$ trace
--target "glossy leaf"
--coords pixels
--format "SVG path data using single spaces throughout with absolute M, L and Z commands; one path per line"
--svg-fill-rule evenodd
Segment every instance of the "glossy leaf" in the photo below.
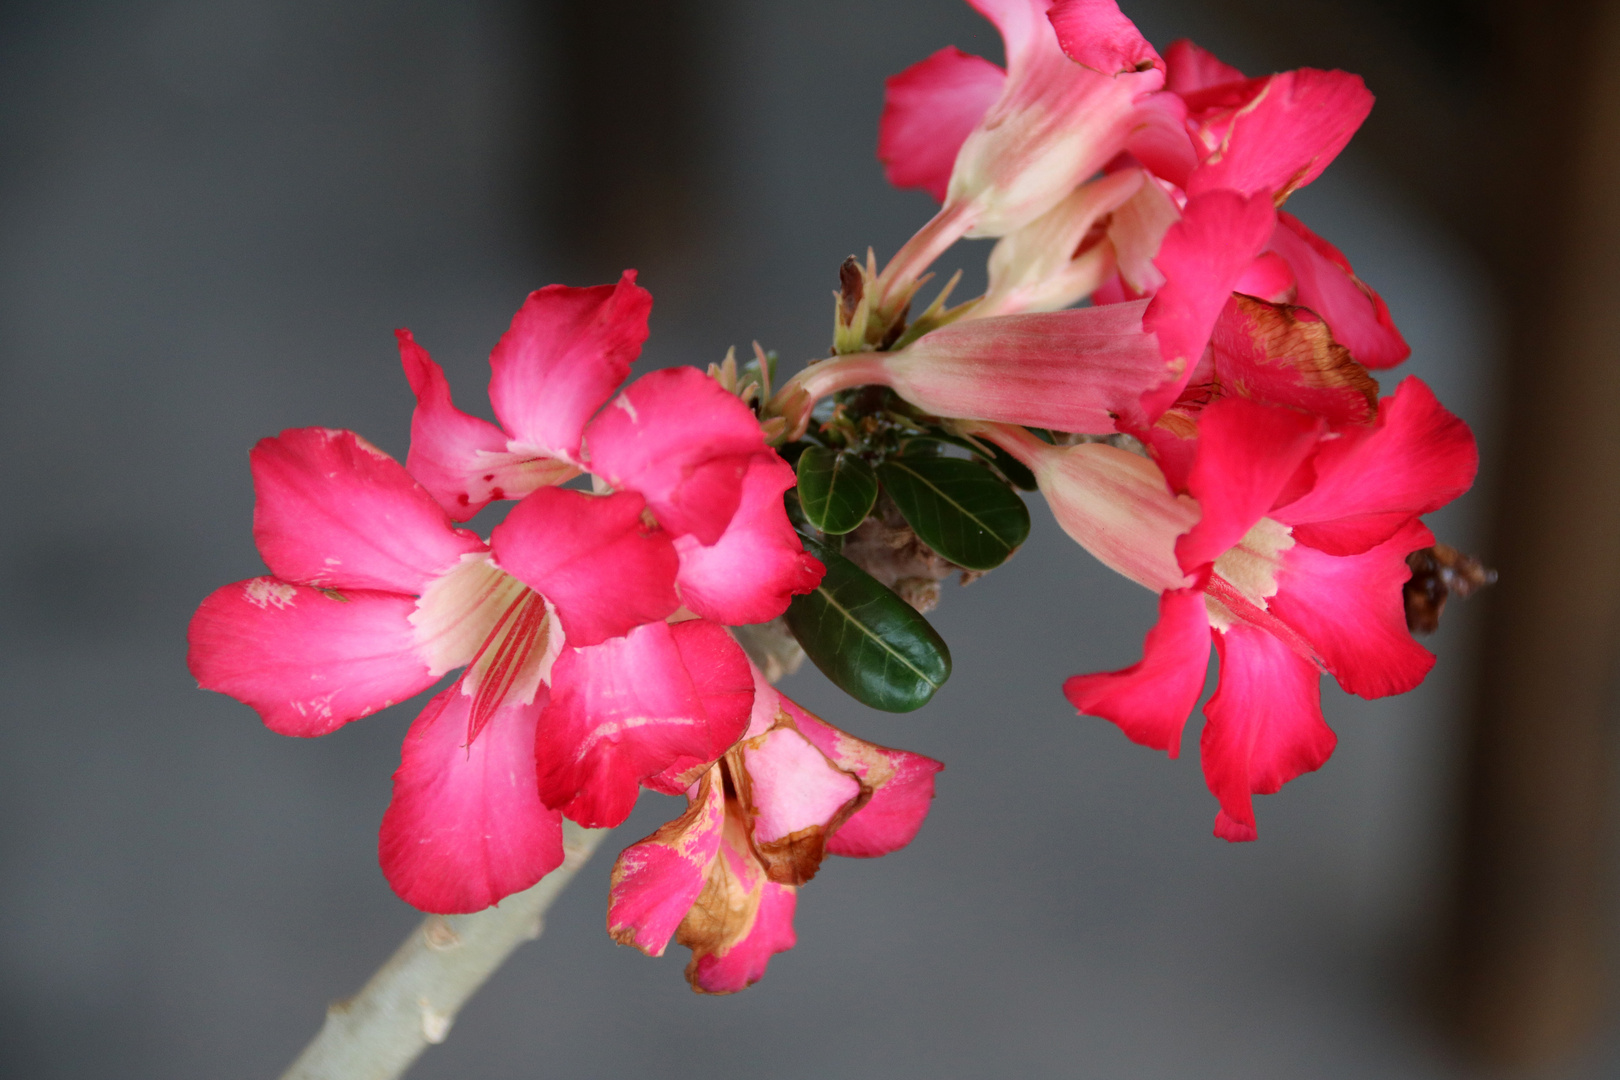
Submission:
M 959 447 L 990 463 L 1003 479 L 1023 490 L 1032 492 L 1039 489 L 1033 471 L 994 443 L 987 441 L 978 442 L 957 436 L 937 432 L 905 440 L 902 444 L 902 454 L 910 456 L 914 453 L 914 448 L 920 449 L 930 444 L 947 444 Z
M 834 684 L 865 705 L 892 712 L 909 712 L 926 703 L 950 675 L 951 661 L 947 644 L 921 614 L 866 572 L 828 546 L 807 538 L 804 547 L 826 566 L 826 576 L 812 593 L 794 597 L 784 619 L 808 656 Z
M 1001 564 L 1026 540 L 1030 527 L 1030 515 L 1021 497 L 1012 490 L 981 461 L 955 458 L 903 457 L 888 459 L 878 470 L 884 487 L 919 538 L 940 555 L 958 565 L 973 570 L 988 570 Z
M 819 447 L 809 447 L 800 455 L 797 466 L 800 505 L 808 521 L 817 529 L 832 536 L 846 533 L 857 527 L 871 511 L 879 491 L 878 480 L 869 465 L 855 454 Z

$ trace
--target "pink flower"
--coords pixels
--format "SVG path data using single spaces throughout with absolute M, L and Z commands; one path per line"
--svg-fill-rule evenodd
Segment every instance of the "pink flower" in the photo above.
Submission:
M 714 618 L 753 622 L 780 614 L 792 592 L 812 588 L 822 572 L 794 537 L 780 500 L 793 472 L 766 447 L 751 409 L 690 368 L 656 372 L 633 384 L 591 419 L 622 376 L 623 342 L 644 337 L 645 309 L 629 276 L 612 290 L 545 289 L 531 297 L 497 352 L 495 391 L 521 454 L 556 453 L 503 463 L 496 474 L 534 487 L 485 541 L 454 525 L 445 507 L 469 506 L 466 464 L 480 452 L 452 437 L 482 422 L 455 412 L 437 367 L 404 335 L 405 361 L 422 396 L 415 424 L 440 489 L 435 497 L 390 458 L 350 432 L 301 428 L 261 442 L 253 454 L 256 542 L 273 575 L 227 586 L 205 600 L 191 625 L 190 666 L 202 685 L 253 705 L 273 731 L 314 737 L 418 693 L 455 668 L 466 670 L 421 713 L 407 737 L 379 847 L 385 874 L 401 897 L 429 911 L 475 911 L 537 881 L 562 860 L 559 810 L 584 825 L 615 825 L 628 814 L 642 783 L 677 794 L 731 746 L 746 727 L 754 692 L 745 655 Z M 592 495 L 543 484 L 588 462 L 614 492 Z M 608 372 L 612 379 L 579 375 L 580 366 Z M 479 500 L 506 492 L 479 488 Z
M 1043 215 L 1125 149 L 1153 158 L 1178 153 L 1184 169 L 1193 164 L 1178 97 L 1157 93 L 1164 82 L 1163 62 L 1111 0 L 1058 0 L 970 0 L 1002 33 L 1008 64 L 1005 72 L 990 62 L 949 47 L 888 80 L 877 153 L 892 184 L 926 189 L 944 204 L 937 217 L 898 253 L 883 275 L 883 308 L 897 307 L 895 296 L 908 294 L 918 274 L 960 236 L 1005 236 Z M 1071 45 L 1066 56 L 1053 25 L 1062 18 Z
M 673 541 L 680 559 L 678 584 L 683 604 L 692 612 L 732 626 L 763 622 L 783 613 L 792 595 L 815 588 L 823 569 L 803 550 L 782 507 L 781 494 L 795 483 L 793 469 L 768 447 L 752 410 L 692 367 L 651 372 L 614 397 L 646 335 L 651 296 L 635 284 L 635 271 L 627 271 L 616 285 L 580 289 L 551 285 L 530 295 L 491 355 L 490 399 L 502 428 L 455 409 L 445 375 L 407 331 L 399 331 L 402 361 L 417 397 L 408 467 L 453 518 L 466 520 L 493 499 L 515 498 L 589 470 L 611 488 L 637 490 Z
M 652 956 L 661 956 L 672 938 L 693 951 L 685 974 L 695 991 L 732 994 L 762 978 L 770 957 L 796 944 L 792 924 L 797 887 L 812 879 L 826 853 L 855 857 L 877 857 L 909 844 L 927 815 L 940 762 L 865 742 L 828 725 L 774 690 L 756 670 L 753 715 L 744 738 L 690 787 L 688 811 L 622 853 L 614 868 L 608 919 L 610 934 Z
M 1153 462 L 1103 443 L 1057 448 L 1018 431 L 980 427 L 1031 467 L 1061 526 L 1105 564 L 1160 594 L 1160 623 L 1147 635 L 1142 662 L 1119 672 L 1072 677 L 1064 691 L 1078 710 L 1114 721 L 1133 740 L 1177 755 L 1183 723 L 1203 690 L 1211 637 L 1222 663 L 1219 689 L 1206 705 L 1202 752 L 1206 780 L 1221 804 L 1215 833 L 1231 841 L 1255 838 L 1251 794 L 1276 792 L 1286 781 L 1325 762 L 1336 740 L 1320 716 L 1318 672 L 1333 674 L 1347 691 L 1372 699 L 1416 687 L 1434 662 L 1407 631 L 1402 595 L 1407 555 L 1434 542 L 1419 517 L 1456 497 L 1471 485 L 1478 458 L 1467 426 L 1443 409 L 1423 383 L 1410 378 L 1382 402 L 1371 424 L 1334 424 L 1305 412 L 1232 395 L 1202 409 L 1187 495 L 1173 495 Z

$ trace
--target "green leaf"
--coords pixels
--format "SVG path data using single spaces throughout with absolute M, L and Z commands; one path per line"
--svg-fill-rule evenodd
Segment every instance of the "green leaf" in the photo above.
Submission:
M 811 660 L 838 687 L 865 705 L 892 712 L 908 712 L 925 704 L 950 675 L 951 661 L 947 644 L 921 614 L 869 574 L 827 546 L 806 537 L 805 548 L 824 563 L 827 575 L 812 593 L 794 597 L 784 619 Z
M 932 430 L 929 434 L 901 441 L 901 453 L 908 456 L 913 454 L 913 448 L 924 449 L 930 444 L 947 444 L 959 447 L 990 463 L 1003 478 L 1016 487 L 1032 492 L 1038 490 L 1036 478 L 1030 469 L 996 444 L 987 440 L 976 443 L 968 439 Z
M 847 533 L 857 527 L 871 511 L 879 491 L 878 480 L 870 467 L 856 455 L 810 446 L 802 452 L 797 462 L 798 490 L 801 507 L 808 521 L 820 531 L 832 535 Z
M 988 570 L 1003 563 L 1029 535 L 1030 515 L 1022 499 L 980 461 L 951 458 L 891 458 L 878 468 L 884 487 L 922 542 L 950 561 L 971 570 Z

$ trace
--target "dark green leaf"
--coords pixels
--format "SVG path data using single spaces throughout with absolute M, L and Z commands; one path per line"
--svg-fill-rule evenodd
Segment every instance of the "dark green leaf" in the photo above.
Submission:
M 878 468 L 885 489 L 922 542 L 950 561 L 971 570 L 988 570 L 1003 563 L 1027 537 L 1030 527 L 1030 515 L 1021 498 L 980 461 L 951 458 L 891 458 Z
M 935 432 L 902 441 L 902 454 L 912 456 L 915 450 L 924 450 L 931 444 L 948 444 L 960 447 L 988 462 L 1010 483 L 1026 491 L 1036 491 L 1038 487 L 1034 474 L 1022 463 L 992 442 L 984 440 L 978 443 L 968 439 L 939 432 Z
M 834 684 L 865 705 L 892 712 L 909 712 L 926 703 L 950 675 L 951 659 L 945 642 L 923 616 L 866 572 L 825 545 L 807 538 L 804 547 L 826 565 L 826 576 L 814 592 L 794 597 L 784 619 L 809 657 Z
M 824 533 L 835 535 L 846 533 L 857 527 L 871 511 L 878 494 L 878 481 L 869 465 L 853 454 L 810 446 L 800 455 L 797 466 L 799 500 L 804 514 L 811 524 Z

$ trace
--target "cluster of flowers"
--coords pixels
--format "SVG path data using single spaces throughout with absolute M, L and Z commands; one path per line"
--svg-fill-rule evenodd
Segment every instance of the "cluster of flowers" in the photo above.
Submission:
M 1305 69 L 1252 79 L 1185 40 L 1158 54 L 1110 0 L 969 0 L 1002 31 L 1008 68 L 947 48 L 889 80 L 879 151 L 892 183 L 929 190 L 944 205 L 868 287 L 866 342 L 888 340 L 932 260 L 960 236 L 995 237 L 986 295 L 934 320 L 941 326 L 894 351 L 863 350 L 811 365 L 772 403 L 801 431 L 815 400 L 853 385 L 882 384 L 967 435 L 995 443 L 1029 467 L 1063 529 L 1102 562 L 1160 595 L 1160 619 L 1133 668 L 1069 679 L 1064 692 L 1081 712 L 1114 721 L 1132 740 L 1177 755 L 1183 726 L 1204 688 L 1211 640 L 1221 661 L 1219 688 L 1206 705 L 1201 747 L 1207 783 L 1221 805 L 1214 831 L 1230 841 L 1256 837 L 1252 798 L 1326 762 L 1336 743 L 1320 712 L 1319 672 L 1368 699 L 1412 690 L 1435 662 L 1410 636 L 1403 601 L 1408 556 L 1436 542 L 1420 519 L 1470 487 L 1478 459 L 1471 432 L 1415 377 L 1381 400 L 1370 370 L 1398 365 L 1410 352 L 1380 297 L 1357 277 L 1342 254 L 1279 207 L 1334 159 L 1369 113 L 1373 99 L 1356 75 Z M 1027 429 L 1112 436 L 1110 441 L 1043 440 Z
M 837 356 L 810 365 L 757 408 L 695 368 L 653 371 L 619 390 L 646 336 L 651 299 L 628 272 L 617 285 L 534 292 L 491 356 L 494 425 L 455 409 L 441 369 L 402 331 L 402 360 L 418 401 L 404 467 L 350 432 L 299 428 L 254 449 L 255 541 L 272 575 L 229 585 L 206 599 L 191 626 L 191 667 L 202 685 L 248 702 L 276 732 L 315 737 L 424 690 L 460 667 L 409 729 L 379 843 L 384 874 L 402 898 L 430 912 L 476 911 L 533 884 L 562 862 L 561 817 L 595 828 L 624 821 L 642 788 L 688 798 L 687 812 L 619 856 L 607 918 L 614 938 L 658 956 L 672 938 L 694 951 L 687 975 L 697 990 L 729 993 L 759 978 L 770 955 L 792 946 L 795 893 L 829 853 L 868 858 L 908 844 L 927 813 L 939 762 L 860 741 L 807 713 L 766 682 L 725 628 L 770 621 L 822 579 L 782 506 L 795 474 L 770 446 L 805 432 L 817 400 L 850 387 L 883 385 L 965 437 L 994 443 L 1028 467 L 1064 529 L 1105 564 L 1160 595 L 1160 619 L 1135 667 L 1068 680 L 1073 705 L 1174 756 L 1205 681 L 1212 641 L 1221 661 L 1219 689 L 1207 703 L 1201 755 L 1225 839 L 1254 838 L 1252 799 L 1323 763 L 1335 745 L 1318 702 L 1321 671 L 1366 698 L 1412 689 L 1434 662 L 1409 634 L 1402 603 L 1408 556 L 1435 543 L 1420 519 L 1469 487 L 1477 461 L 1471 433 L 1414 378 L 1383 399 L 1369 370 L 1397 365 L 1409 352 L 1383 304 L 1336 249 L 1278 208 L 1335 158 L 1368 113 L 1372 98 L 1354 75 L 1304 70 L 1251 79 L 1185 41 L 1160 56 L 1110 0 L 970 0 L 1003 33 L 1007 69 L 948 48 L 889 80 L 879 151 L 893 183 L 928 190 L 944 205 L 883 270 L 855 268 L 838 311 Z M 962 236 L 996 237 L 986 295 L 946 313 L 939 302 L 907 326 L 910 303 L 935 259 Z M 519 500 L 486 539 L 458 526 L 495 500 Z M 589 473 L 592 490 L 560 486 Z
M 591 828 L 619 825 L 643 788 L 689 797 L 689 811 L 619 857 L 612 888 L 608 928 L 617 939 L 659 956 L 672 936 L 694 951 L 687 978 L 703 992 L 735 992 L 761 977 L 770 954 L 792 947 L 795 889 L 814 875 L 825 853 L 876 857 L 909 843 L 928 811 L 938 762 L 857 740 L 806 712 L 768 685 L 724 627 L 769 621 L 821 580 L 822 566 L 803 550 L 782 505 L 794 473 L 767 444 L 754 410 L 695 368 L 654 371 L 618 390 L 646 337 L 651 299 L 628 272 L 616 285 L 580 289 L 552 286 L 531 295 L 491 356 L 490 399 L 500 427 L 455 409 L 442 371 L 406 331 L 399 334 L 403 365 L 418 399 L 405 467 L 348 430 L 291 429 L 253 450 L 255 543 L 272 574 L 225 586 L 204 600 L 190 627 L 190 667 L 201 684 L 252 705 L 275 732 L 316 737 L 421 692 L 458 667 L 462 674 L 430 701 L 408 731 L 380 837 L 380 863 L 395 892 L 421 910 L 475 912 L 535 883 L 563 862 L 562 816 Z M 457 525 L 499 499 L 520 500 L 485 539 Z M 595 493 L 558 486 L 589 471 Z

